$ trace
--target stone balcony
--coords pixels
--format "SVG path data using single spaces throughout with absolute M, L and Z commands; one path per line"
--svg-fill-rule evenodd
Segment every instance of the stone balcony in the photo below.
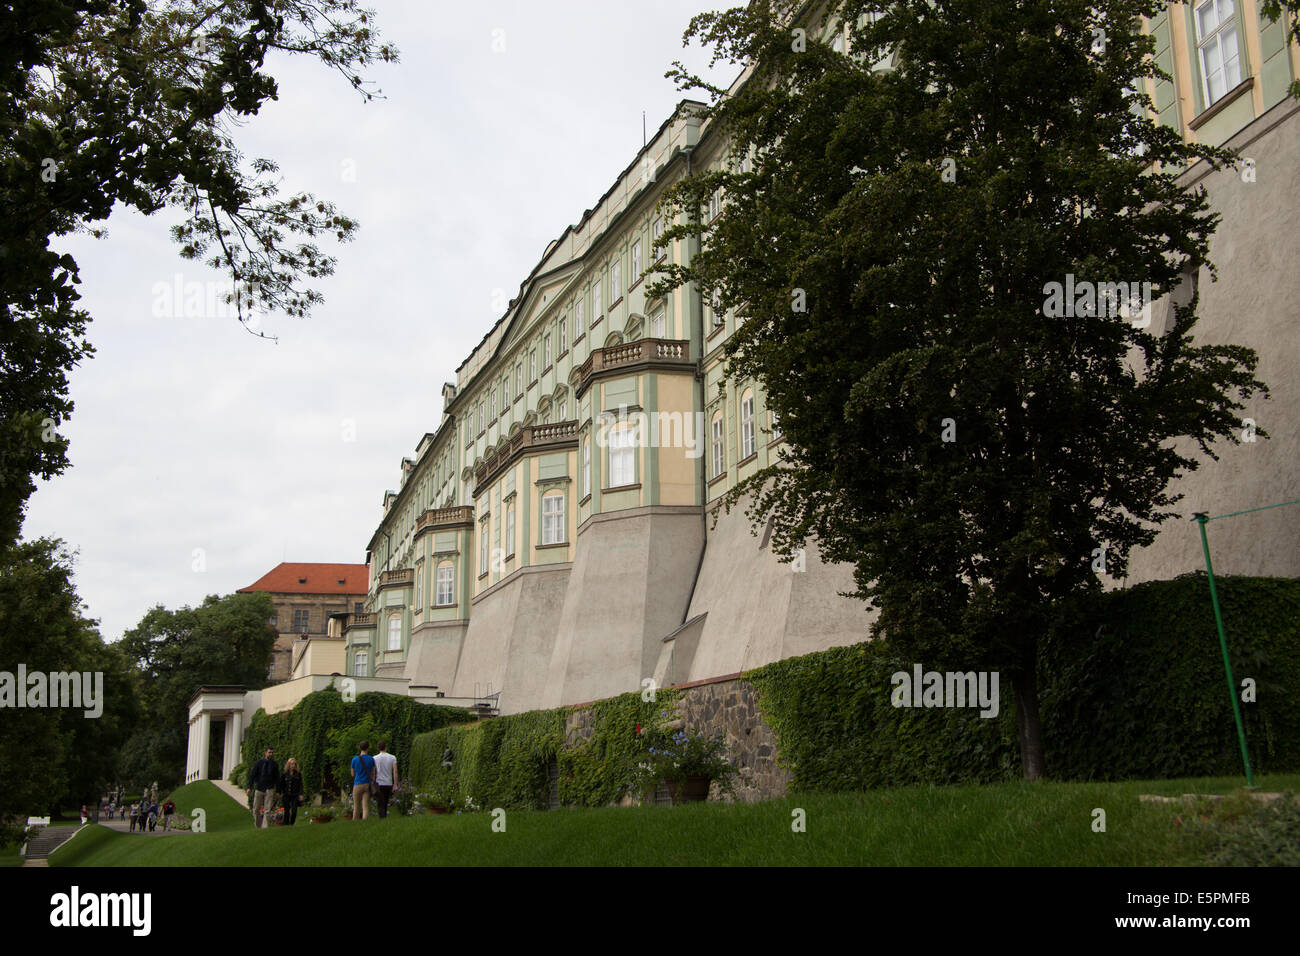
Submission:
M 467 506 L 427 509 L 417 517 L 416 524 L 417 533 L 423 529 L 467 524 L 472 526 L 474 517 L 474 508 Z
M 643 368 L 692 368 L 694 363 L 690 357 L 690 343 L 686 340 L 672 340 L 652 338 L 644 338 L 633 342 L 595 349 L 579 368 L 576 392 L 579 396 L 584 393 L 592 381 L 616 369 L 620 373 Z
M 414 569 L 403 569 L 386 571 L 381 573 L 379 581 L 379 587 L 391 586 L 412 585 L 414 582 Z
M 525 426 L 511 438 L 507 446 L 495 455 L 486 459 L 475 472 L 475 496 L 511 463 L 527 452 L 550 451 L 577 446 L 578 423 L 575 419 L 556 423 Z

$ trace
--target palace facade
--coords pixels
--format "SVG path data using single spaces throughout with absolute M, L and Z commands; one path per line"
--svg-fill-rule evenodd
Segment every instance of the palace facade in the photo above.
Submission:
M 573 704 L 640 689 L 732 674 L 782 658 L 869 639 L 872 619 L 861 602 L 840 595 L 853 589 L 851 569 L 820 562 L 814 541 L 794 563 L 780 562 L 739 511 L 724 515 L 715 507 L 723 493 L 782 455 L 780 426 L 767 411 L 761 383 L 724 377 L 720 351 L 740 317 L 712 309 L 690 282 L 661 299 L 648 296 L 644 274 L 660 254 L 670 263 L 689 264 L 693 241 L 672 241 L 658 253 L 653 243 L 670 226 L 657 206 L 668 184 L 697 171 L 746 161 L 696 115 L 702 104 L 683 100 L 597 203 L 550 244 L 501 317 L 443 388 L 443 414 L 401 464 L 400 484 L 383 497 L 383 518 L 365 549 L 368 574 L 364 610 L 343 618 L 347 673 L 358 677 L 399 678 L 456 699 L 489 699 L 504 713 Z M 1272 438 L 1228 448 L 1180 484 L 1186 510 L 1219 513 L 1298 497 L 1300 350 L 1295 333 L 1300 289 L 1300 210 L 1295 187 L 1300 166 L 1300 106 L 1287 92 L 1300 70 L 1300 54 L 1281 26 L 1261 19 L 1257 0 L 1209 0 L 1169 6 L 1147 26 L 1157 39 L 1157 59 L 1174 79 L 1148 85 L 1157 118 L 1193 141 L 1233 146 L 1250 159 L 1241 170 L 1192 167 L 1183 175 L 1188 188 L 1205 186 L 1223 219 L 1210 250 L 1220 278 L 1200 277 L 1200 341 L 1248 344 L 1261 355 L 1259 374 L 1273 392 L 1246 411 Z M 1211 526 L 1218 572 L 1300 576 L 1300 507 Z M 1176 521 L 1132 561 L 1129 581 L 1168 577 L 1203 566 L 1195 524 Z M 832 22 L 822 39 L 849 53 L 846 30 Z M 1156 322 L 1168 321 L 1168 296 L 1155 305 Z

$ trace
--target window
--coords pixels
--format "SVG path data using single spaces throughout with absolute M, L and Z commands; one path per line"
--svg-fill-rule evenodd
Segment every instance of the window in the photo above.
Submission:
M 631 269 L 630 278 L 633 283 L 637 282 L 641 276 L 642 268 L 641 245 L 641 239 L 636 239 L 631 246 Z
M 781 431 L 778 414 L 774 409 L 770 413 L 770 418 L 772 435 L 772 439 L 775 440 L 780 437 Z
M 666 325 L 666 309 L 661 308 L 651 317 L 651 337 L 656 338 L 666 338 L 667 334 Z
M 576 311 L 575 316 L 575 324 L 577 332 L 581 335 L 584 329 L 585 315 L 585 298 L 579 298 L 575 307 Z
M 437 570 L 435 602 L 439 606 L 448 606 L 454 604 L 454 567 L 449 561 L 438 566 Z
M 1195 7 L 1195 18 L 1197 41 L 1206 106 L 1211 105 L 1241 82 L 1241 68 L 1233 0 L 1206 0 Z
M 522 371 L 522 362 L 516 364 L 515 375 L 515 394 L 518 396 L 523 394 Z
M 481 433 L 485 430 L 484 408 L 484 404 L 481 399 L 477 404 L 477 431 Z
M 558 410 L 557 421 L 567 421 L 567 399 L 561 399 L 558 405 Z
M 652 243 L 657 244 L 664 231 L 664 224 L 662 218 L 657 217 L 653 221 L 651 229 L 652 237 Z M 666 248 L 661 248 L 656 245 L 657 256 L 656 261 L 664 258 L 666 254 Z
M 354 676 L 368 676 L 368 653 L 365 651 L 356 651 L 354 657 L 353 672 Z
M 567 333 L 567 319 L 563 318 L 559 320 L 558 337 L 558 346 L 562 354 L 568 348 Z
M 754 429 L 754 399 L 752 393 L 747 393 L 742 399 L 740 412 L 741 422 L 742 458 L 747 458 L 755 452 Z
M 556 493 L 545 496 L 542 501 L 542 545 L 563 543 L 565 539 L 564 497 L 562 493 Z
M 513 501 L 507 505 L 505 530 L 506 542 L 506 546 L 505 550 L 508 557 L 514 555 L 515 551 L 515 507 Z
M 508 381 L 509 377 L 508 374 L 501 380 L 500 387 L 500 402 L 503 416 L 509 407 L 509 398 Z
M 494 389 L 489 393 L 488 400 L 488 421 L 490 422 L 496 420 L 496 394 Z
M 479 546 L 479 571 L 480 575 L 487 575 L 489 567 L 489 523 L 485 521 L 481 524 Z
M 308 633 L 308 619 L 309 611 L 305 609 L 296 609 L 294 612 L 294 632 L 302 634 Z
M 582 463 L 581 487 L 580 491 L 585 495 L 591 495 L 591 449 L 590 438 L 585 438 L 583 444 Z
M 402 646 L 402 629 L 400 616 L 394 615 L 389 618 L 388 625 L 388 632 L 387 651 L 400 651 Z
M 710 221 L 717 218 L 721 210 L 721 189 L 713 190 L 709 200 L 708 215 Z
M 635 480 L 635 458 L 636 430 L 634 426 L 624 424 L 610 434 L 609 470 L 610 488 L 633 484 Z
M 721 295 L 720 290 L 716 290 L 711 294 L 710 305 L 710 311 L 712 318 L 711 327 L 715 329 L 722 327 L 725 320 L 725 315 L 721 307 Z
M 529 351 L 529 381 L 531 383 L 537 379 L 536 349 L 534 349 Z
M 355 602 L 354 607 L 354 613 L 359 614 L 364 613 L 364 602 Z
M 619 300 L 622 294 L 621 279 L 621 261 L 616 259 L 612 265 L 610 274 L 611 280 L 610 296 L 612 302 Z
M 725 464 L 723 437 L 723 421 L 720 413 L 712 420 L 711 429 L 711 449 L 712 477 L 717 477 L 723 473 Z
M 544 337 L 543 344 L 543 368 L 549 368 L 551 365 L 551 338 L 549 334 Z
M 603 316 L 604 306 L 602 295 L 602 283 L 598 279 L 593 285 L 593 312 L 594 314 L 593 325 Z
M 416 565 L 415 572 L 415 608 L 419 609 L 423 607 L 423 590 L 424 568 L 422 563 Z

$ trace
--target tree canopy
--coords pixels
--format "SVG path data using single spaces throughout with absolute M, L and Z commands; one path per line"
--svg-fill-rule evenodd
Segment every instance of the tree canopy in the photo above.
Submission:
M 18 707 L 16 699 L 7 699 L 0 720 L 0 822 L 10 816 L 40 815 L 96 800 L 101 788 L 113 780 L 118 748 L 132 729 L 137 710 L 127 661 L 117 646 L 103 643 L 94 621 L 89 620 L 71 582 L 73 558 L 59 540 L 39 539 L 0 553 L 0 669 L 16 680 L 20 669 L 29 677 L 38 672 L 46 678 L 46 707 Z M 103 674 L 97 689 L 81 687 L 82 706 L 53 707 L 50 674 Z M 33 689 L 31 684 L 13 688 L 21 693 Z M 88 691 L 97 698 L 91 706 Z
M 785 439 L 785 460 L 732 489 L 727 507 L 745 500 L 753 520 L 772 516 L 774 549 L 787 555 L 814 536 L 826 559 L 853 564 L 858 595 L 880 610 L 874 633 L 933 666 L 998 669 L 1013 683 L 1023 766 L 1031 779 L 1045 772 L 1035 678 L 1041 639 L 1079 596 L 1102 587 L 1101 575 L 1123 576 L 1132 549 L 1152 543 L 1161 522 L 1177 514 L 1171 484 L 1219 441 L 1235 441 L 1244 399 L 1263 391 L 1252 349 L 1196 342 L 1198 280 L 1212 271 L 1207 249 L 1217 221 L 1203 193 L 1183 190 L 1176 178 L 1193 161 L 1222 165 L 1232 159 L 1224 150 L 1184 144 L 1178 132 L 1152 122 L 1139 80 L 1157 70 L 1138 18 L 1157 11 L 1153 0 L 1093 0 L 832 2 L 825 9 L 848 35 L 848 55 L 821 39 L 825 23 L 790 23 L 774 5 L 760 0 L 744 8 L 696 16 L 686 33 L 752 73 L 733 96 L 679 67 L 671 73 L 682 88 L 710 94 L 707 116 L 734 151 L 728 166 L 675 183 L 666 200 L 683 217 L 664 239 L 698 237 L 701 249 L 686 265 L 666 267 L 651 294 L 691 281 L 740 316 L 724 351 L 730 376 L 761 381 Z M 704 223 L 696 213 L 717 188 L 726 195 L 721 217 Z M 1072 290 L 1063 309 L 1053 308 L 1052 286 Z
M 126 632 L 120 643 L 123 653 L 134 663 L 141 718 L 124 747 L 120 770 L 123 777 L 142 785 L 157 780 L 164 784 L 180 782 L 185 764 L 188 732 L 188 703 L 203 685 L 241 685 L 252 690 L 266 686 L 277 631 L 267 622 L 275 616 L 270 596 L 259 592 L 207 597 L 200 606 L 169 610 L 159 605 L 147 612 L 136 627 Z
M 271 52 L 314 57 L 367 98 L 375 96 L 358 72 L 376 61 L 395 61 L 397 52 L 374 32 L 372 12 L 349 0 L 17 0 L 0 7 L 0 413 L 0 548 L 14 542 L 36 477 L 49 478 L 67 468 L 66 444 L 57 431 L 74 409 L 67 393 L 67 372 L 93 352 L 84 337 L 89 316 L 77 307 L 79 272 L 73 257 L 55 248 L 56 239 L 78 231 L 102 234 L 102 224 L 117 203 L 150 214 L 169 207 L 184 214 L 172 231 L 184 258 L 203 259 L 232 278 L 234 310 L 245 323 L 250 309 L 304 316 L 322 297 L 309 283 L 332 272 L 336 262 L 315 243 L 318 238 L 350 240 L 357 222 L 308 193 L 280 197 L 275 163 L 265 158 L 246 161 L 234 144 L 232 128 L 278 94 L 265 62 Z

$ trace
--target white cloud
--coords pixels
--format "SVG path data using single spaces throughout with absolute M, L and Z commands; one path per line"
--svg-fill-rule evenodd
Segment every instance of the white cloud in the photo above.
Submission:
M 285 191 L 307 188 L 361 222 L 356 242 L 336 247 L 337 274 L 318 284 L 327 299 L 306 321 L 271 316 L 261 326 L 278 344 L 254 338 L 228 318 L 154 318 L 151 307 L 156 283 L 220 280 L 206 267 L 180 259 L 167 233 L 168 218 L 116 212 L 106 241 L 75 237 L 62 244 L 79 260 L 95 356 L 70 376 L 76 410 L 66 429 L 73 467 L 33 495 L 23 533 L 61 537 L 78 549 L 77 590 L 113 640 L 157 603 L 173 607 L 248 585 L 281 560 L 360 562 L 380 516 L 383 491 L 398 484 L 400 461 L 440 419 L 440 388 L 496 319 L 491 290 L 514 294 L 547 245 L 597 201 L 640 148 L 642 118 L 652 134 L 683 97 L 663 75 L 675 58 L 703 70 L 706 56 L 681 47 L 680 36 L 691 16 L 709 7 L 698 0 L 662 0 L 640 4 L 485 2 L 474 5 L 374 0 L 380 32 L 400 47 L 402 63 L 368 71 L 388 98 L 364 105 L 340 78 L 309 61 L 271 61 L 281 95 L 237 134 L 245 157 L 266 156 L 279 162 Z M 343 418 L 356 419 L 356 442 L 340 437 Z M 504 30 L 505 51 L 492 52 L 493 29 Z M 206 572 L 191 570 L 196 547 L 204 550 Z M 342 179 L 343 161 L 354 162 L 355 182 Z

